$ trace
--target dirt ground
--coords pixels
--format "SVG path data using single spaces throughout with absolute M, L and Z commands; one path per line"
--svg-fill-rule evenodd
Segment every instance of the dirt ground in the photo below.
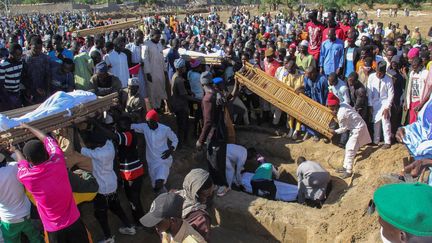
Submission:
M 215 203 L 212 242 L 359 242 L 379 242 L 379 227 L 376 214 L 371 216 L 366 214 L 367 205 L 377 187 L 387 181 L 386 176 L 391 173 L 398 173 L 402 168 L 402 160 L 408 157 L 408 153 L 403 145 L 394 145 L 389 151 L 370 147 L 363 148 L 356 158 L 355 174 L 352 186 L 348 187 L 349 179 L 345 180 L 335 177 L 334 168 L 342 165 L 344 151 L 336 146 L 322 142 L 315 143 L 311 140 L 304 142 L 296 142 L 274 135 L 271 129 L 251 127 L 237 129 L 237 142 L 247 147 L 253 146 L 274 164 L 278 166 L 283 178 L 288 179 L 288 173 L 295 176 L 296 166 L 293 161 L 300 156 L 319 162 L 332 173 L 333 189 L 325 205 L 320 210 L 311 208 L 294 203 L 271 201 L 240 192 L 232 191 L 222 198 L 215 198 Z M 194 149 L 192 140 L 187 147 L 174 153 L 174 161 L 168 181 L 168 188 L 181 188 L 184 177 L 192 168 L 201 167 L 206 168 L 206 163 Z M 146 242 L 159 242 L 156 234 L 149 229 L 139 230 L 137 236 L 121 236 L 117 232 L 120 223 L 118 219 L 111 214 L 112 229 L 116 236 L 116 241 L 125 243 Z M 101 240 L 102 232 L 93 215 L 92 206 L 89 202 L 81 207 L 85 221 L 93 235 L 94 240 Z M 150 187 L 150 182 L 147 177 L 143 186 L 142 197 L 145 211 L 147 211 L 154 197 Z M 123 199 L 123 206 L 130 214 L 125 196 L 121 195 Z M 173 119 L 165 117 L 164 122 L 173 125 Z
M 376 214 L 371 216 L 366 213 L 366 209 L 375 189 L 380 185 L 392 181 L 387 177 L 391 173 L 397 173 L 403 168 L 402 163 L 409 156 L 405 146 L 397 144 L 387 151 L 371 147 L 363 147 L 356 158 L 355 175 L 351 186 L 350 179 L 343 180 L 335 176 L 334 169 L 342 165 L 344 151 L 336 146 L 322 142 L 317 143 L 310 141 L 295 143 L 285 138 L 280 137 L 257 128 L 239 129 L 237 135 L 238 143 L 248 147 L 253 146 L 271 160 L 288 179 L 287 173 L 295 175 L 296 166 L 293 162 L 299 156 L 304 156 L 308 159 L 319 162 L 331 172 L 334 187 L 326 203 L 321 210 L 309 208 L 298 204 L 272 201 L 233 191 L 224 197 L 215 199 L 216 213 L 212 238 L 212 242 L 370 242 L 379 242 L 379 227 Z M 205 163 L 195 152 L 192 141 L 188 147 L 175 153 L 174 162 L 168 182 L 169 188 L 180 188 L 184 177 L 193 167 L 206 167 Z M 421 33 L 425 36 L 431 24 L 432 16 L 431 11 L 412 11 L 409 17 L 402 16 L 404 11 L 399 11 L 399 18 L 389 18 L 387 10 L 382 12 L 382 17 L 378 20 L 373 11 L 368 11 L 368 16 L 376 21 L 382 21 L 385 25 L 390 21 L 400 23 L 401 27 L 406 24 L 411 31 L 416 26 L 420 27 Z M 116 235 L 117 242 L 131 243 L 138 242 L 158 242 L 158 236 L 149 230 L 139 230 L 138 235 L 133 237 Z M 95 240 L 101 239 L 102 235 L 100 229 L 92 215 L 92 204 L 86 204 L 82 208 L 85 213 L 84 219 L 93 234 Z M 146 177 L 142 196 L 144 208 L 148 209 L 154 197 L 150 189 L 150 182 Z M 119 221 L 111 215 L 113 223 L 113 232 L 119 225 Z M 255 219 L 259 224 L 255 225 L 250 221 L 244 221 Z M 172 119 L 164 120 L 173 125 Z M 268 235 L 260 232 L 265 230 Z M 124 203 L 124 209 L 129 206 Z

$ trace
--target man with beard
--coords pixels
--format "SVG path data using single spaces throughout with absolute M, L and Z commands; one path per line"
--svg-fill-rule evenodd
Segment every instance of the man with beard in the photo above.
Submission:
M 147 82 L 148 88 L 148 93 L 151 103 L 152 107 L 157 110 L 161 108 L 162 101 L 167 99 L 166 84 L 166 79 L 165 62 L 162 51 L 163 51 L 163 47 L 160 43 L 161 33 L 159 30 L 153 30 L 149 41 L 145 42 L 143 49 L 144 71 Z

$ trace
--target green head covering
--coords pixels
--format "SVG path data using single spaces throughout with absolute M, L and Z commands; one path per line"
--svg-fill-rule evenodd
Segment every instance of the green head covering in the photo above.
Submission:
M 385 185 L 377 189 L 374 194 L 374 200 L 378 214 L 383 220 L 400 230 L 416 236 L 432 236 L 432 187 L 428 185 L 419 183 L 402 183 L 398 184 L 391 184 Z

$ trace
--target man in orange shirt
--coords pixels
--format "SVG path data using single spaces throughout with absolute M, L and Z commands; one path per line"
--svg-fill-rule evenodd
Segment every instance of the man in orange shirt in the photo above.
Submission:
M 277 68 L 281 66 L 279 62 L 275 60 L 275 56 L 274 51 L 272 48 L 268 48 L 265 52 L 264 67 L 265 72 L 269 75 L 273 77 L 275 76 L 275 71 L 276 73 Z

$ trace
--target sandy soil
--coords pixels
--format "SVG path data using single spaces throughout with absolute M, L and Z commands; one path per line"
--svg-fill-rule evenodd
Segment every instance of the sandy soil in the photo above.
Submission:
M 299 156 L 304 156 L 308 159 L 320 162 L 331 172 L 334 187 L 324 207 L 320 210 L 292 203 L 277 202 L 255 197 L 241 192 L 231 192 L 225 197 L 215 199 L 216 212 L 213 238 L 214 242 L 291 242 L 376 242 L 379 238 L 379 228 L 376 215 L 368 216 L 365 210 L 377 187 L 387 181 L 385 175 L 400 171 L 402 167 L 402 160 L 409 155 L 403 145 L 394 145 L 390 150 L 383 150 L 370 147 L 364 147 L 357 157 L 357 163 L 355 167 L 355 175 L 352 186 L 348 187 L 349 180 L 343 180 L 334 176 L 334 168 L 342 165 L 343 157 L 343 150 L 331 144 L 326 144 L 321 141 L 317 143 L 310 140 L 297 143 L 270 133 L 257 132 L 255 128 L 239 129 L 237 135 L 238 143 L 248 147 L 253 146 L 262 153 L 284 173 L 283 178 L 288 179 L 287 173 L 295 175 L 296 166 L 293 161 Z M 181 188 L 184 176 L 193 168 L 206 166 L 205 162 L 194 150 L 191 143 L 188 148 L 175 152 L 175 159 L 168 182 L 169 188 Z M 140 242 L 158 242 L 158 236 L 149 230 L 139 230 L 137 236 L 122 236 L 116 233 L 117 242 L 131 243 Z M 91 203 L 82 206 L 84 220 L 89 227 L 95 240 L 101 239 L 102 233 L 93 216 Z M 154 197 L 150 187 L 149 179 L 145 178 L 142 196 L 144 208 L 148 209 Z M 110 215 L 113 232 L 117 231 L 120 222 L 115 216 Z M 274 235 L 274 239 L 269 238 L 259 232 L 263 228 Z M 259 224 L 245 224 L 245 219 L 256 219 Z M 128 210 L 127 200 L 123 197 L 124 208 Z M 164 119 L 172 125 L 172 119 Z

